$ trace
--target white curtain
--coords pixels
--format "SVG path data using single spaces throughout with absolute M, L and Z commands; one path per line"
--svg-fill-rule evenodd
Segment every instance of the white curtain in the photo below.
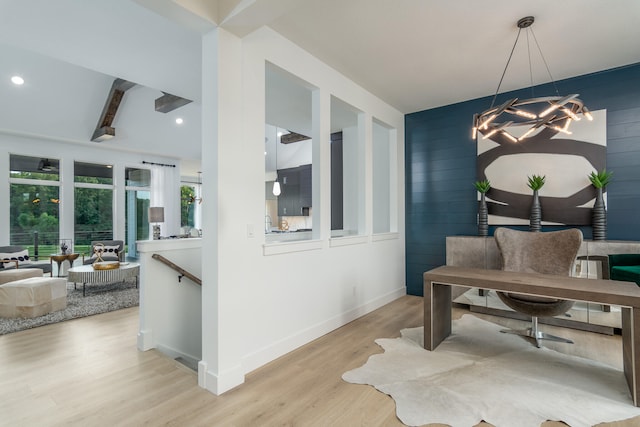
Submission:
M 177 167 L 171 167 L 155 165 L 151 165 L 151 192 L 150 205 L 153 207 L 164 207 L 164 217 L 165 221 L 161 226 L 161 235 L 165 237 L 178 234 L 180 226 L 179 197 L 180 199 L 179 184 L 179 172 Z

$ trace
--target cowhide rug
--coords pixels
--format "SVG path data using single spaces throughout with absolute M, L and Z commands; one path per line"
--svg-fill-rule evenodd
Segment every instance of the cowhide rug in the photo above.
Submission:
M 385 351 L 381 354 L 371 356 L 364 366 L 344 373 L 342 379 L 351 383 L 371 385 L 395 399 L 397 416 L 405 424 L 415 426 L 432 423 L 442 423 L 457 427 L 470 427 L 483 420 L 498 427 L 537 427 L 546 420 L 562 421 L 573 427 L 592 426 L 602 422 L 626 419 L 640 415 L 640 409 L 634 406 L 622 371 L 601 363 L 578 357 L 563 354 L 547 348 L 537 348 L 522 337 L 500 333 L 501 326 L 479 319 L 471 315 L 464 315 L 461 319 L 453 321 L 453 333 L 434 351 L 423 350 L 423 328 L 403 329 L 400 338 L 375 340 Z

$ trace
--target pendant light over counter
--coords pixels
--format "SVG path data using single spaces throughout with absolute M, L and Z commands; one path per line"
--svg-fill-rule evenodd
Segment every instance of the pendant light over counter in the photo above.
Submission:
M 278 180 L 278 167 L 277 156 L 279 140 L 282 134 L 282 132 L 278 131 L 275 143 L 275 164 L 276 178 L 273 185 L 273 189 L 272 192 L 274 196 L 279 196 L 281 193 L 281 188 L 280 184 Z

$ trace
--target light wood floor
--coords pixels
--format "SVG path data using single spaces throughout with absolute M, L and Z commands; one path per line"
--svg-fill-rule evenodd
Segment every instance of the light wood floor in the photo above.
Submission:
M 422 298 L 406 296 L 247 375 L 245 384 L 218 397 L 198 387 L 195 373 L 156 351 L 139 352 L 136 347 L 138 309 L 132 308 L 29 330 L 0 337 L 0 425 L 8 426 L 258 426 L 402 426 L 395 415 L 395 405 L 392 399 L 369 386 L 348 384 L 340 379 L 343 372 L 362 365 L 370 355 L 381 352 L 373 339 L 398 336 L 401 328 L 422 326 Z M 563 334 L 576 340 L 570 351 L 610 363 L 621 365 L 620 337 L 611 337 L 563 329 Z M 640 426 L 640 416 L 632 420 L 607 424 L 607 426 Z M 485 316 L 477 316 L 509 325 L 516 321 Z M 465 311 L 457 308 L 453 316 L 460 317 Z M 545 427 L 565 425 L 547 421 Z

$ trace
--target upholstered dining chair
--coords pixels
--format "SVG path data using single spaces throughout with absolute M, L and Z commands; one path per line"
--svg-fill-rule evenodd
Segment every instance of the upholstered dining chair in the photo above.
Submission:
M 89 254 L 83 254 L 83 265 L 93 264 L 97 258 L 95 251 L 96 245 L 103 249 L 101 255 L 102 261 L 117 261 L 124 262 L 124 242 L 121 240 L 103 240 L 99 241 L 92 241 Z
M 493 234 L 502 258 L 502 269 L 506 271 L 547 274 L 563 276 L 571 276 L 576 258 L 583 239 L 582 231 L 576 229 L 572 229 L 550 232 L 530 232 L 514 230 L 506 228 L 497 228 Z M 531 316 L 531 326 L 525 330 L 503 330 L 502 332 L 518 334 L 535 339 L 537 347 L 540 347 L 540 340 L 549 340 L 570 343 L 574 343 L 570 340 L 540 331 L 538 327 L 538 317 L 551 317 L 565 313 L 573 306 L 573 301 L 552 298 L 501 292 L 497 292 L 498 296 L 507 306 L 516 311 Z

